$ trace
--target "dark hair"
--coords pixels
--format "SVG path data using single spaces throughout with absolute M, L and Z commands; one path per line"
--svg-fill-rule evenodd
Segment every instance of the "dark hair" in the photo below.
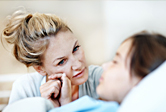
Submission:
M 144 77 L 150 73 L 163 63 L 166 59 L 166 39 L 163 35 L 155 33 L 149 33 L 145 31 L 138 33 L 126 39 L 125 41 L 130 39 L 132 41 L 130 49 L 128 53 L 128 57 L 129 55 L 131 56 L 130 65 L 130 70 L 131 74 L 135 74 L 138 76 L 143 78 Z

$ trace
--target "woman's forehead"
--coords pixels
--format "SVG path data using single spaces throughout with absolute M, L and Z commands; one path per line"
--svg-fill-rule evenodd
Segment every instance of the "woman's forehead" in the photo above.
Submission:
M 70 31 L 65 31 L 67 32 L 60 32 L 55 36 L 51 37 L 49 41 L 49 44 L 45 53 L 47 53 L 44 55 L 50 55 L 50 53 L 54 56 L 58 57 L 59 56 L 65 55 L 67 53 L 72 52 L 73 48 L 75 45 L 77 41 L 77 40 L 74 36 Z
M 57 33 L 57 35 L 52 37 L 51 39 L 50 37 L 50 42 L 49 47 L 57 47 L 62 48 L 66 46 L 69 46 L 67 47 L 72 46 L 74 46 L 72 45 L 76 43 L 74 42 L 78 40 L 74 37 L 73 33 L 72 33 L 69 31 L 64 31 L 66 32 L 60 31 L 61 32 Z

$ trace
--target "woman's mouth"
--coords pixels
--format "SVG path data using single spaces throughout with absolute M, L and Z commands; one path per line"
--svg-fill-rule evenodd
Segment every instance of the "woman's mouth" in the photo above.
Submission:
M 85 68 L 79 72 L 76 72 L 73 76 L 73 78 L 78 78 L 84 75 Z

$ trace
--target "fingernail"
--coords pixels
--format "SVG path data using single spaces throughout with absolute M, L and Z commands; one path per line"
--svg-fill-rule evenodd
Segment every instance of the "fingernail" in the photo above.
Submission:
M 63 72 L 62 76 L 66 76 L 65 72 L 64 74 Z
M 52 76 L 48 76 L 49 79 L 53 77 Z

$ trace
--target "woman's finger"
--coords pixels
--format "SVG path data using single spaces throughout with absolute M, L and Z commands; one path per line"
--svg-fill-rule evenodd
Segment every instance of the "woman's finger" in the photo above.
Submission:
M 51 80 L 58 79 L 62 77 L 62 73 L 58 73 L 60 74 L 52 74 L 48 76 L 48 79 Z
M 49 89 L 49 88 L 56 87 L 58 91 L 59 89 L 60 91 L 61 86 L 61 82 L 58 80 L 50 80 L 44 84 L 40 87 L 40 92 L 43 93 Z
M 53 85 L 52 87 L 47 89 L 47 90 L 42 93 L 41 94 L 42 97 L 49 99 L 51 99 L 53 93 L 55 95 L 53 95 L 55 99 L 58 95 L 60 91 L 55 87 Z
M 70 102 L 71 102 L 72 98 L 71 87 L 71 82 L 69 78 L 64 74 L 63 74 L 61 78 L 62 82 L 63 81 L 61 90 L 60 101 L 61 105 L 64 105 Z
M 63 85 L 62 83 L 62 87 L 67 88 L 65 89 L 70 88 L 69 85 L 70 87 L 70 81 L 67 77 L 65 73 L 63 73 L 61 78 Z

